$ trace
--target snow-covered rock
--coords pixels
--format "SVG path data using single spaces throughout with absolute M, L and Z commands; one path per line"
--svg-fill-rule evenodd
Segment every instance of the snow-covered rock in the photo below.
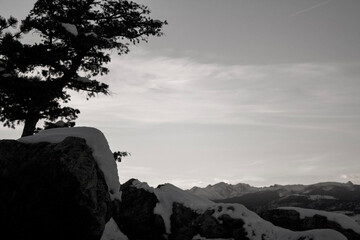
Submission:
M 132 179 L 121 185 L 122 196 L 122 200 L 116 213 L 114 219 L 122 231 L 129 239 L 164 240 L 165 228 L 164 222 L 161 216 L 154 214 L 154 209 L 159 201 L 154 193 L 153 189 L 146 184 L 134 179 Z
M 91 148 L 93 152 L 92 154 L 98 166 L 104 174 L 106 182 L 109 188 L 109 192 L 113 199 L 121 199 L 119 176 L 118 175 L 117 166 L 112 153 L 110 149 L 107 141 L 103 133 L 99 130 L 94 128 L 88 127 L 75 127 L 73 128 L 59 128 L 46 130 L 42 131 L 35 135 L 25 137 L 18 139 L 19 142 L 30 143 L 48 142 L 49 143 L 58 143 L 62 141 L 69 136 L 82 138 L 86 140 L 86 144 Z
M 349 240 L 355 240 L 360 239 L 360 225 L 357 224 L 354 219 L 342 214 L 316 210 L 310 209 L 306 209 L 294 207 L 280 207 L 280 208 L 269 210 L 262 215 L 263 218 L 270 221 L 276 225 L 296 231 L 302 231 L 314 229 L 332 229 L 343 234 Z
M 101 149 L 88 147 L 88 141 L 81 138 L 71 136 L 67 137 L 49 133 L 59 132 L 50 130 L 43 134 L 18 141 L 14 140 L 0 140 L 0 219 L 1 239 L 14 239 L 41 240 L 50 239 L 54 240 L 73 239 L 100 239 L 105 228 L 105 224 L 110 218 L 113 211 L 113 203 L 109 192 L 109 188 L 104 175 L 105 171 L 100 169 L 94 158 L 99 154 Z M 89 131 L 96 135 L 96 131 Z M 95 144 L 102 145 L 101 141 Z
M 315 215 L 322 216 L 326 217 L 328 221 L 331 221 L 339 224 L 342 228 L 346 229 L 350 229 L 359 234 L 360 234 L 360 225 L 359 225 L 351 218 L 343 214 L 330 212 L 323 211 L 311 209 L 307 209 L 295 207 L 281 207 L 277 209 L 287 210 L 291 210 L 295 211 L 299 213 L 301 219 L 314 217 Z
M 301 232 L 296 232 L 275 226 L 273 224 L 262 219 L 258 215 L 239 204 L 235 204 L 215 203 L 211 201 L 184 191 L 170 184 L 166 184 L 153 188 L 144 183 L 133 179 L 122 185 L 123 197 L 122 203 L 131 208 L 131 209 L 124 207 L 115 218 L 119 226 L 125 227 L 121 230 L 131 239 L 170 239 L 178 240 L 205 239 L 243 239 L 260 240 L 269 239 L 280 240 L 284 239 L 289 240 L 308 239 L 317 240 L 346 240 L 346 237 L 336 231 L 327 229 L 317 230 L 317 229 Z M 142 225 L 133 223 L 139 223 L 140 219 L 156 219 L 156 216 L 161 217 L 162 221 L 156 220 L 159 224 L 156 228 L 148 228 L 144 230 Z M 162 225 L 166 225 L 161 235 L 159 231 Z M 147 206 L 144 211 L 138 211 L 145 206 Z M 152 229 L 156 229 L 157 233 L 151 233 Z M 159 237 L 154 238 L 155 234 Z M 143 234 L 145 230 L 147 233 Z
M 171 232 L 171 221 L 170 219 L 173 213 L 173 206 L 174 202 L 179 203 L 188 208 L 192 209 L 196 212 L 200 214 L 204 212 L 215 203 L 205 198 L 200 197 L 186 192 L 175 186 L 170 184 L 165 184 L 153 190 L 156 196 L 159 201 L 154 210 L 154 214 L 161 215 L 165 223 L 166 231 L 169 235 Z

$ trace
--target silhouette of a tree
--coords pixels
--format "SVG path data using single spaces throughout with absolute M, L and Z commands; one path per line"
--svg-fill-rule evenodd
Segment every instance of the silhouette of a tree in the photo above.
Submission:
M 12 33 L 4 33 L 5 29 L 17 26 L 17 20 L 11 16 L 8 20 L 0 16 L 0 120 L 6 126 L 14 128 L 17 124 L 24 123 L 22 136 L 33 135 L 38 120 L 45 119 L 52 121 L 61 118 L 71 121 L 77 118 L 80 110 L 69 107 L 63 107 L 60 103 L 68 103 L 71 97 L 66 90 L 85 91 L 88 97 L 93 97 L 100 93 L 109 94 L 108 85 L 97 81 L 95 76 L 106 74 L 110 71 L 103 65 L 110 61 L 109 50 L 116 49 L 119 55 L 128 53 L 130 44 L 137 44 L 143 41 L 147 42 L 149 36 L 159 36 L 163 34 L 161 30 L 166 21 L 155 20 L 149 17 L 150 11 L 147 7 L 130 1 L 120 0 L 38 0 L 29 14 L 21 23 L 19 29 Z M 38 41 L 30 44 L 25 42 L 23 36 L 30 35 L 38 35 Z

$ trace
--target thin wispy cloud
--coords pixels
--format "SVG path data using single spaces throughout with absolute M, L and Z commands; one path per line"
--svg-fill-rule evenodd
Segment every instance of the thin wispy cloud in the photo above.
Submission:
M 288 18 L 291 18 L 307 12 L 325 5 L 330 3 L 330 2 L 334 0 L 328 0 L 326 1 L 322 1 L 319 3 L 312 6 L 298 11 L 288 16 Z

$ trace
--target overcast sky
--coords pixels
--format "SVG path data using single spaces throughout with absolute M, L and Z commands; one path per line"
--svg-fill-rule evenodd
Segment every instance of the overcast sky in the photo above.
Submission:
M 154 185 L 170 182 L 180 187 L 204 186 L 221 181 L 232 183 L 242 182 L 257 186 L 297 183 L 308 184 L 325 181 L 354 182 L 360 185 L 360 0 L 142 0 L 137 2 L 150 6 L 153 17 L 168 21 L 169 25 L 164 28 L 165 35 L 133 48 L 127 56 L 113 56 L 109 74 L 101 79 L 110 85 L 113 94 L 86 101 L 84 95 L 74 94 L 72 104 L 82 110 L 76 125 L 97 127 L 105 133 L 112 150 L 130 151 L 133 156 L 125 158 L 119 166 L 121 182 L 133 177 Z M 0 15 L 5 16 L 13 15 L 22 19 L 32 6 L 35 0 L 0 0 Z M 18 138 L 21 133 L 21 126 L 15 130 L 0 127 L 1 138 Z

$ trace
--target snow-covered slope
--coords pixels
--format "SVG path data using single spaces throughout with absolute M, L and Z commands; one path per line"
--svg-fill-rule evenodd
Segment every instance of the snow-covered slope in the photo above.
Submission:
M 290 210 L 294 210 L 300 214 L 300 218 L 310 217 L 314 217 L 316 215 L 323 216 L 327 218 L 330 221 L 338 223 L 342 228 L 346 229 L 350 229 L 354 231 L 355 232 L 360 234 L 360 225 L 357 224 L 355 220 L 343 214 L 330 212 L 322 211 L 318 210 L 308 209 L 293 207 L 279 207 L 278 209 Z
M 100 169 L 104 174 L 106 182 L 109 188 L 110 196 L 114 199 L 121 199 L 119 176 L 118 175 L 117 166 L 112 153 L 110 149 L 107 141 L 103 133 L 99 130 L 94 128 L 88 127 L 76 127 L 72 128 L 58 128 L 46 130 L 40 132 L 32 136 L 24 137 L 17 140 L 25 143 L 36 143 L 41 142 L 58 143 L 62 141 L 67 137 L 71 136 L 85 139 L 87 144 L 93 151 L 93 156 L 98 165 Z
M 301 232 L 295 232 L 275 226 L 271 223 L 266 221 L 259 217 L 256 213 L 252 212 L 247 209 L 242 205 L 238 204 L 216 204 L 217 211 L 215 211 L 214 216 L 218 218 L 223 215 L 226 214 L 233 218 L 238 219 L 244 220 L 245 224 L 245 228 L 249 234 L 248 235 L 249 238 L 255 240 L 262 240 L 264 236 L 268 237 L 264 239 L 286 239 L 288 240 L 297 239 L 311 239 L 315 240 L 319 239 L 334 240 L 340 240 L 347 239 L 343 235 L 336 231 L 327 229 L 323 229 L 313 230 Z

